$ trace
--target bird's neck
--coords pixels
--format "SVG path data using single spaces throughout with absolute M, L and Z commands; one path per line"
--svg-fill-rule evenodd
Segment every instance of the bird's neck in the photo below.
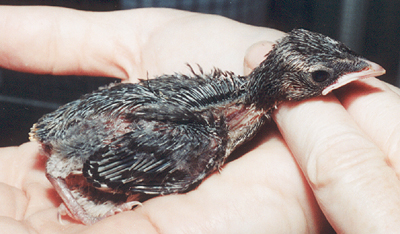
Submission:
M 257 109 L 261 109 L 266 112 L 270 112 L 280 102 L 281 96 L 281 88 L 279 82 L 278 82 L 280 74 L 276 72 L 275 73 L 276 69 L 269 64 L 268 61 L 264 61 L 261 65 L 254 69 L 252 73 L 248 75 L 247 92 L 246 103 L 254 105 Z

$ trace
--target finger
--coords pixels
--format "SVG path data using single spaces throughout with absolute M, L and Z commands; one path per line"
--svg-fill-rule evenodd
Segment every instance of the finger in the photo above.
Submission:
M 387 83 L 384 84 L 392 91 L 400 96 L 400 89 L 397 87 Z
M 318 98 L 299 103 L 284 104 L 279 108 L 274 117 L 280 130 L 311 186 L 318 202 L 326 216 L 337 232 L 346 233 L 370 233 L 377 230 L 387 233 L 393 232 L 397 227 L 400 220 L 400 189 L 399 182 L 393 170 L 387 165 L 384 154 L 362 131 L 336 99 L 332 95 L 325 98 Z
M 362 80 L 344 87 L 335 93 L 348 112 L 354 119 L 358 125 L 377 145 L 387 156 L 389 161 L 396 171 L 399 176 L 400 174 L 400 103 L 400 97 L 398 93 L 398 89 L 374 78 L 370 79 Z
M 140 55 L 139 40 L 145 40 L 148 33 L 152 28 L 151 22 L 146 24 L 146 30 L 142 25 L 140 19 L 144 17 L 140 14 L 124 12 L 120 13 L 100 13 L 79 11 L 65 8 L 51 7 L 26 7 L 0 6 L 0 30 L 5 33 L 0 34 L 0 66 L 10 69 L 27 72 L 62 75 L 69 74 L 109 76 L 126 78 L 136 71 L 140 61 Z M 154 21 L 161 20 L 162 17 L 154 17 Z
M 44 174 L 45 171 L 44 166 L 46 158 L 39 155 L 38 145 L 36 143 L 30 142 L 17 147 L 8 147 L 0 149 L 0 188 L 3 192 L 0 192 L 0 202 L 6 204 L 0 212 L 3 215 L 8 214 L 9 217 L 20 219 L 22 215 L 24 218 L 41 211 L 42 209 L 54 208 L 54 200 L 49 199 L 51 194 L 48 190 L 51 186 Z M 11 209 L 14 213 L 10 212 Z
M 282 36 L 282 32 L 275 30 L 245 25 L 223 17 L 166 9 L 137 9 L 133 10 L 101 13 L 97 12 L 86 12 L 63 8 L 49 7 L 19 7 L 1 6 L 0 11 L 0 30 L 8 34 L 0 34 L 0 66 L 15 70 L 37 73 L 86 75 L 109 76 L 135 81 L 139 78 L 153 77 L 161 74 L 187 71 L 186 63 L 200 64 L 206 71 L 216 67 L 242 74 L 243 59 L 246 49 L 252 44 L 263 39 L 274 40 Z
M 8 147 L 0 148 L 0 182 L 10 185 L 17 188 L 22 189 L 24 184 L 27 179 L 31 181 L 35 180 L 43 182 L 47 182 L 43 174 L 44 170 L 44 164 L 45 158 L 39 156 L 39 146 L 35 143 L 30 142 L 17 147 Z

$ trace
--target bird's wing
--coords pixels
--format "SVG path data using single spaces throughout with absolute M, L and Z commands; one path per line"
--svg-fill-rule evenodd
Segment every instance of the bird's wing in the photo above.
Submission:
M 211 118 L 204 118 L 200 116 L 194 117 L 193 113 L 186 111 L 183 107 L 169 105 L 165 107 L 159 104 L 152 107 L 151 105 L 146 106 L 127 117 L 132 122 L 130 131 L 119 137 L 100 149 L 85 162 L 83 172 L 87 179 L 97 187 L 128 192 L 151 194 L 166 194 L 187 191 L 191 185 L 201 181 L 208 173 L 213 171 L 222 164 L 226 146 L 226 130 L 219 124 L 223 121 L 209 123 Z

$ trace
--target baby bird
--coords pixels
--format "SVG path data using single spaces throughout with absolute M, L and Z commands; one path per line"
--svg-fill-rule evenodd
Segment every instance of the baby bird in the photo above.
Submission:
M 30 139 L 40 142 L 42 151 L 48 156 L 46 168 L 47 177 L 65 203 L 60 206 L 60 212 L 86 224 L 92 224 L 117 212 L 131 209 L 138 204 L 139 195 L 152 196 L 186 192 L 196 187 L 204 178 L 221 168 L 227 158 L 235 148 L 252 138 L 281 102 L 302 100 L 327 93 L 356 79 L 381 75 L 386 72 L 382 67 L 359 56 L 343 44 L 326 36 L 302 29 L 295 29 L 279 40 L 260 65 L 249 76 L 240 76 L 216 69 L 207 75 L 202 71 L 188 75 L 178 74 L 161 76 L 151 80 L 143 80 L 137 84 L 113 84 L 73 101 L 42 117 L 31 129 Z

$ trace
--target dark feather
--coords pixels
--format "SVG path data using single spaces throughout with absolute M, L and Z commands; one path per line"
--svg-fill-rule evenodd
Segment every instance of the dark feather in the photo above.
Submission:
M 209 171 L 213 171 L 221 165 L 225 153 L 226 141 L 226 131 L 223 126 L 209 126 L 205 127 L 196 123 L 190 123 L 186 124 L 145 120 L 140 120 L 135 122 L 135 129 L 118 138 L 113 142 L 103 147 L 92 155 L 84 164 L 83 171 L 86 178 L 97 187 L 105 187 L 124 192 L 128 191 L 149 194 L 166 194 L 186 191 L 192 185 L 205 177 Z M 204 155 L 212 155 L 212 157 L 204 157 Z M 187 157 L 188 153 L 192 157 Z

